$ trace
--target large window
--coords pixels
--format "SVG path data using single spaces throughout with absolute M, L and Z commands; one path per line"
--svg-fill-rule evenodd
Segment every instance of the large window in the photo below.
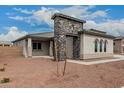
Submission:
M 104 45 L 104 52 L 108 51 L 107 50 L 107 40 L 105 40 Z
M 103 44 L 103 40 L 101 38 L 100 43 L 100 52 L 102 52 Z
M 98 42 L 99 42 L 97 38 L 95 41 L 95 52 L 98 52 Z
M 42 50 L 42 45 L 43 44 L 39 43 L 35 42 L 37 43 L 33 43 L 33 49 L 36 50 Z

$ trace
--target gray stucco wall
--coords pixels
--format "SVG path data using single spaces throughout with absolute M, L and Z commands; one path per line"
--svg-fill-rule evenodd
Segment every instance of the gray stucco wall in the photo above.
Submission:
M 56 16 L 58 17 L 55 17 L 54 22 L 54 27 L 55 41 L 58 49 L 57 53 L 59 60 L 64 60 L 65 59 L 65 55 L 66 41 L 66 34 L 69 34 L 67 33 L 72 34 L 78 34 L 78 31 L 81 31 L 83 28 L 83 23 L 75 21 L 60 17 Z M 73 52 L 78 51 L 79 51 L 80 47 L 80 46 L 79 42 L 76 42 L 76 45 L 78 45 L 73 47 L 75 51 Z M 75 39 L 75 41 L 79 41 L 77 40 L 76 39 L 78 39 L 79 38 L 75 38 Z M 74 53 L 78 56 L 79 53 Z
M 38 42 L 42 44 L 42 49 L 40 50 L 32 50 L 32 56 L 48 56 L 49 54 L 49 48 L 50 44 L 49 41 L 32 41 L 32 44 L 34 42 Z

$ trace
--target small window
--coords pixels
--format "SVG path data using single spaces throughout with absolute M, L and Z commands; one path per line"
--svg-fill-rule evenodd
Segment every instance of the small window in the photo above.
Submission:
M 38 49 L 41 49 L 41 43 L 38 43 Z
M 102 52 L 103 44 L 103 40 L 100 40 L 100 52 Z
M 42 48 L 42 44 L 40 43 L 33 43 L 33 49 L 36 50 L 41 50 Z
M 104 43 L 104 52 L 108 51 L 107 50 L 107 39 Z
M 113 44 L 115 47 L 115 42 Z
M 96 39 L 95 42 L 95 52 L 98 52 L 98 39 Z
M 33 49 L 37 49 L 37 43 L 33 43 Z

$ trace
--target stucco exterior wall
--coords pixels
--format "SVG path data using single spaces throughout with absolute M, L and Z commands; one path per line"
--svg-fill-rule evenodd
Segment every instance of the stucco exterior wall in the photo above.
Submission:
M 40 42 L 42 45 L 41 44 L 42 48 L 41 50 L 32 50 L 32 56 L 48 56 L 49 55 L 49 51 L 50 43 L 47 41 L 32 41 L 35 42 Z
M 17 42 L 14 42 L 13 44 L 14 46 L 18 46 L 22 47 L 22 53 L 24 57 L 28 57 L 27 50 L 27 43 L 26 39 L 24 39 Z
M 98 58 L 105 57 L 109 57 L 113 56 L 113 40 L 111 39 L 101 37 L 84 34 L 81 34 L 80 39 L 81 43 L 80 41 L 80 59 L 87 59 Z M 108 44 L 107 42 L 107 47 L 106 52 L 102 51 L 104 52 L 100 52 L 99 49 L 99 45 L 98 48 L 98 52 L 93 51 L 95 50 L 95 40 L 98 39 L 101 40 L 99 39 L 107 40 Z M 103 48 L 102 50 L 104 50 Z

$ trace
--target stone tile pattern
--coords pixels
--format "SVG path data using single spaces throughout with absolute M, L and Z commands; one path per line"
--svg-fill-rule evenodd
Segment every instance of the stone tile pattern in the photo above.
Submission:
M 65 59 L 66 45 L 66 34 L 78 34 L 78 31 L 81 31 L 83 28 L 83 23 L 73 20 L 66 18 L 64 18 L 60 16 L 56 16 L 54 19 L 54 33 L 55 37 L 54 39 L 56 43 L 57 49 L 58 60 L 61 61 L 63 61 Z M 75 38 L 74 39 L 74 45 L 73 49 L 74 47 L 73 51 L 74 49 L 73 53 L 74 52 L 73 54 L 74 58 L 78 58 L 79 56 L 80 48 L 80 44 L 79 37 Z

